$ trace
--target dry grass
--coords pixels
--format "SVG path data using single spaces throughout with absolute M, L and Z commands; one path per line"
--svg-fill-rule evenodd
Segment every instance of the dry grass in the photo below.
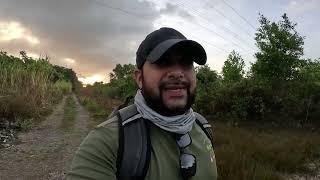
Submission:
M 87 110 L 91 113 L 92 116 L 99 119 L 100 118 L 105 118 L 112 112 L 113 108 L 114 108 L 121 104 L 120 100 L 113 99 L 109 97 L 106 91 L 101 87 L 84 87 L 86 88 L 81 88 L 78 93 L 79 100 L 81 104 L 85 106 Z
M 307 167 L 307 164 L 320 158 L 320 134 L 310 132 L 303 130 L 270 129 L 241 128 L 237 127 L 232 127 L 222 123 L 215 123 L 215 148 L 220 179 L 227 180 L 275 180 L 282 179 L 282 174 L 305 173 L 315 173 Z
M 3 117 L 2 121 L 6 120 L 15 123 L 19 123 L 20 120 L 28 119 L 32 119 L 34 120 L 39 119 L 40 116 L 48 113 L 53 103 L 60 101 L 64 93 L 71 90 L 71 84 L 64 81 L 53 82 L 52 78 L 55 72 L 54 68 L 47 60 L 43 59 L 36 60 L 30 59 L 22 59 L 10 56 L 3 52 L 0 52 L 0 117 Z

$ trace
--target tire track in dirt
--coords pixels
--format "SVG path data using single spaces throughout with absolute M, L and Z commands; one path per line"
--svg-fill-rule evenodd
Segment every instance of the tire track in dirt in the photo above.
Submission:
M 67 130 L 61 128 L 61 124 L 64 118 L 64 107 L 66 99 L 65 97 L 60 104 L 55 107 L 53 113 L 49 116 L 39 125 L 28 132 L 19 134 L 19 143 L 8 148 L 0 149 L 0 180 L 25 179 L 62 179 L 69 168 L 73 155 L 79 145 L 88 132 L 88 122 L 90 119 L 89 113 L 80 105 L 74 94 L 71 95 L 76 103 L 76 115 L 73 126 Z
M 320 180 L 320 160 L 315 160 L 314 162 L 306 164 L 305 166 L 311 171 L 315 172 L 315 174 L 292 174 L 284 176 L 284 179 L 289 180 Z
M 73 155 L 77 149 L 77 148 L 81 142 L 85 137 L 89 131 L 88 127 L 90 118 L 88 111 L 84 109 L 82 105 L 81 106 L 79 102 L 75 95 L 73 94 L 72 96 L 76 104 L 76 112 L 75 123 L 71 132 L 65 134 L 65 139 L 69 139 L 67 148 L 65 149 L 64 154 L 65 163 L 64 170 L 64 176 L 67 171 L 68 171 L 71 164 Z

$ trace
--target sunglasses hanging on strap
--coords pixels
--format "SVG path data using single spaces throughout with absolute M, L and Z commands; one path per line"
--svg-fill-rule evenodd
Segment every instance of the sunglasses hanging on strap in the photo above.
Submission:
M 134 104 L 133 104 L 123 108 L 118 108 L 114 110 L 108 118 L 114 119 L 118 119 L 111 117 L 117 116 L 119 119 L 119 148 L 117 154 L 117 179 L 120 180 L 145 179 L 149 167 L 151 152 L 151 146 L 149 130 L 148 123 L 138 113 L 136 108 Z M 187 179 L 195 175 L 196 171 L 196 158 L 187 148 L 192 142 L 191 136 L 189 134 L 177 136 L 177 143 L 179 147 L 180 151 L 180 166 L 181 174 L 184 179 Z M 201 128 L 205 133 L 209 139 L 213 142 L 211 126 L 205 118 L 198 113 L 194 112 L 196 117 L 196 122 Z
M 187 134 L 177 136 L 177 144 L 179 148 L 180 152 L 180 168 L 181 174 L 184 180 L 187 180 L 196 174 L 197 163 L 196 162 L 196 158 L 192 153 L 187 147 L 192 144 L 192 139 L 188 132 Z

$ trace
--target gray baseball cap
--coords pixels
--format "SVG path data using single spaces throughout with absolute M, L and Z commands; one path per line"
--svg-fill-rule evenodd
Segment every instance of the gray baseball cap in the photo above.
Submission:
M 195 41 L 187 39 L 185 36 L 173 28 L 163 27 L 147 35 L 140 45 L 136 53 L 136 65 L 140 70 L 147 59 L 151 64 L 156 62 L 168 51 L 173 48 L 178 47 L 188 54 L 193 61 L 200 65 L 204 65 L 206 63 L 207 57 L 206 53 L 204 49 L 200 44 Z

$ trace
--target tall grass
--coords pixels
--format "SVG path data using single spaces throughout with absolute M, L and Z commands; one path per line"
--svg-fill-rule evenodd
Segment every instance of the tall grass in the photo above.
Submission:
M 53 78 L 55 71 L 52 65 L 45 59 L 34 60 L 27 57 L 19 58 L 7 55 L 5 52 L 0 52 L 0 121 L 6 119 L 13 123 L 23 119 L 36 119 L 50 110 L 51 105 L 55 102 L 59 101 L 63 93 L 70 92 L 70 85 L 66 82 L 59 81 L 55 83 L 53 82 Z
M 308 132 L 304 130 L 273 129 L 271 128 L 267 129 L 245 128 L 235 127 L 229 126 L 223 123 L 215 123 L 215 149 L 220 180 L 276 180 L 284 179 L 283 174 L 302 174 L 315 173 L 310 170 L 307 165 L 320 159 L 320 134 L 316 133 Z
M 108 86 L 108 84 L 103 84 L 95 83 L 97 84 L 87 86 L 87 87 L 80 88 L 78 94 L 81 105 L 82 104 L 89 110 L 94 117 L 103 118 L 107 117 L 110 112 L 116 107 L 122 103 L 122 101 L 110 97 L 110 91 L 113 91 L 112 87 Z
M 63 80 L 59 80 L 54 83 L 53 83 L 51 91 L 52 98 L 54 102 L 59 102 L 61 100 L 62 96 L 66 94 L 70 94 L 72 91 L 72 84 L 70 82 Z

